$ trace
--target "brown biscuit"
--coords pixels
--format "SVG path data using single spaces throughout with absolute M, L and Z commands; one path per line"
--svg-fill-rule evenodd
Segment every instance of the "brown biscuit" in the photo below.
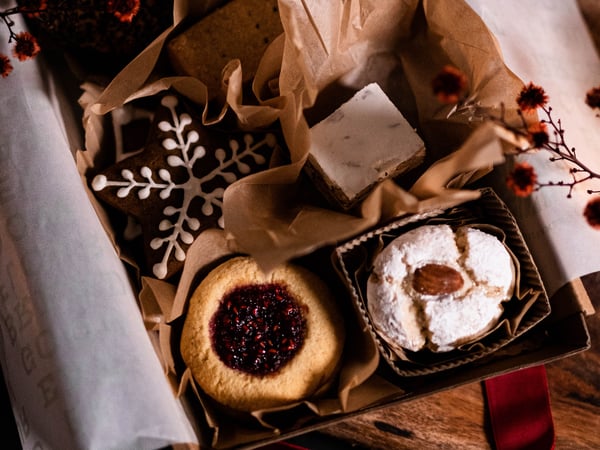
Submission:
M 272 152 L 279 144 L 275 133 L 224 131 L 206 127 L 185 106 L 182 100 L 171 94 L 162 98 L 161 105 L 156 112 L 150 136 L 144 151 L 113 165 L 94 177 L 91 186 L 98 198 L 121 211 L 134 217 L 141 223 L 147 267 L 155 277 L 166 280 L 182 268 L 187 249 L 199 233 L 208 228 L 223 227 L 222 202 L 224 191 L 230 184 L 246 175 L 266 169 Z
M 211 98 L 221 87 L 222 70 L 230 60 L 239 59 L 241 63 L 244 83 L 251 80 L 255 74 L 261 59 L 268 45 L 283 32 L 276 0 L 233 0 L 202 19 L 185 31 L 168 42 L 167 48 L 170 61 L 174 69 L 178 74 L 196 77 L 207 85 Z

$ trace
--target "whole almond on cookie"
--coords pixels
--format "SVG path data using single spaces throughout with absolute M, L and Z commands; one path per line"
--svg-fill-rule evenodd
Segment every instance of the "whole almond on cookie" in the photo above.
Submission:
M 418 292 L 425 295 L 438 295 L 449 294 L 458 291 L 465 284 L 461 274 L 456 270 L 448 266 L 441 264 L 429 263 L 415 270 L 412 284 L 414 289 Z

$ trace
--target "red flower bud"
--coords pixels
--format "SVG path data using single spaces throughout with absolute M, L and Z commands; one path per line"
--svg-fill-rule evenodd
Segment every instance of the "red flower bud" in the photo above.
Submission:
M 432 81 L 433 92 L 441 103 L 450 104 L 457 103 L 460 99 L 467 85 L 467 78 L 460 70 L 450 65 L 445 65 L 442 70 Z
M 543 88 L 534 84 L 530 82 L 529 84 L 522 89 L 517 98 L 517 103 L 520 109 L 525 112 L 526 111 L 534 110 L 538 108 L 546 105 L 548 101 L 548 97 L 545 92 Z
M 597 196 L 590 199 L 586 205 L 584 212 L 584 216 L 589 225 L 594 228 L 600 230 L 600 196 Z
M 40 47 L 35 37 L 31 33 L 27 32 L 22 32 L 17 34 L 15 38 L 15 44 L 13 48 L 13 54 L 19 61 L 23 61 L 28 59 L 33 58 L 40 52 Z
M 2 78 L 5 78 L 12 72 L 13 68 L 9 58 L 6 55 L 0 54 L 0 76 L 2 76 Z
M 524 162 L 515 164 L 513 171 L 508 176 L 506 181 L 507 185 L 517 196 L 526 197 L 530 195 L 535 189 L 537 181 L 537 175 L 534 169 L 530 164 Z
M 122 22 L 131 22 L 136 15 L 139 11 L 140 7 L 140 0 L 107 0 L 107 8 L 108 12 L 114 15 L 118 19 Z

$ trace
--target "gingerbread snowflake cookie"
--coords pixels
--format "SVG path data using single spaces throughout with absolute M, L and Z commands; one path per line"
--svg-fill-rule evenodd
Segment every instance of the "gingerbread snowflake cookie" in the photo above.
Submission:
M 90 185 L 98 198 L 119 210 L 136 218 L 141 223 L 147 267 L 159 279 L 168 279 L 182 268 L 187 250 L 197 235 L 207 228 L 223 227 L 222 204 L 223 195 L 227 186 L 244 176 L 267 168 L 270 155 L 279 144 L 275 134 L 266 132 L 224 132 L 204 126 L 190 112 L 179 98 L 173 95 L 165 95 L 156 112 L 147 145 L 143 152 L 115 164 L 94 177 Z

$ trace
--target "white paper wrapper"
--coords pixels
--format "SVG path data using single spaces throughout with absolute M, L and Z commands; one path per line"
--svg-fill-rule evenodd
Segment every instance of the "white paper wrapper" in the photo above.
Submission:
M 467 0 L 496 36 L 507 65 L 526 83 L 530 81 L 543 87 L 548 95 L 553 117 L 561 120 L 568 145 L 577 149 L 578 156 L 596 171 L 600 170 L 600 119 L 585 103 L 585 93 L 600 83 L 600 59 L 575 0 L 554 0 L 543 2 L 512 0 L 497 2 L 482 0 Z M 543 188 L 527 199 L 517 198 L 511 193 L 505 193 L 504 174 L 499 174 L 498 183 L 494 188 L 505 200 L 518 221 L 528 245 L 536 260 L 549 296 L 567 283 L 584 275 L 600 271 L 600 256 L 597 250 L 600 245 L 600 232 L 587 225 L 583 215 L 585 204 L 592 197 L 584 191 L 589 188 L 600 189 L 600 180 L 579 186 L 573 193 L 573 198 L 567 198 L 567 188 Z M 525 158 L 535 167 L 540 182 L 569 180 L 568 170 L 564 164 L 548 162 L 549 153 L 541 152 Z
M 136 301 L 125 272 L 84 192 L 69 145 L 62 115 L 54 106 L 64 104 L 42 57 L 33 61 L 12 63 L 15 69 L 9 77 L 0 80 L 0 172 L 0 301 L 1 357 L 4 372 L 24 448 L 89 449 L 158 448 L 175 442 L 194 442 L 195 437 L 167 382 L 143 324 Z M 1 39 L 0 53 L 10 55 L 6 39 Z

